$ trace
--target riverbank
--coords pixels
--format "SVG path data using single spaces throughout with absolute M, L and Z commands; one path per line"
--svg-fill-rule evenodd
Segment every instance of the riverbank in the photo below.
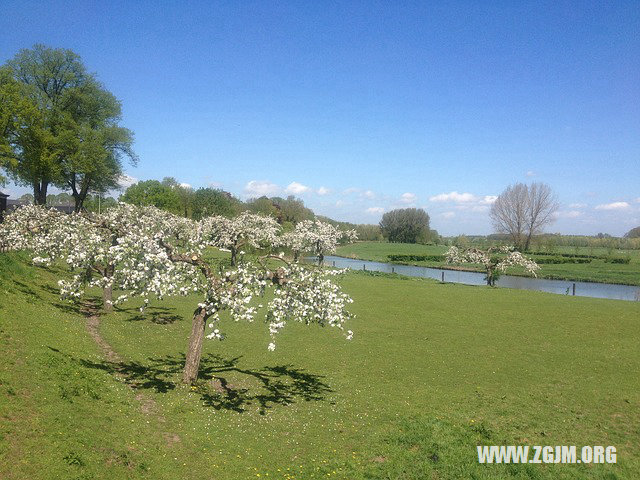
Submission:
M 616 300 L 635 301 L 640 301 L 640 288 L 635 286 L 610 284 L 595 282 L 584 282 L 556 280 L 522 276 L 502 275 L 496 283 L 496 287 L 502 287 L 521 290 L 538 291 L 556 294 Z M 428 267 L 387 263 L 333 256 L 326 256 L 327 265 L 359 271 L 360 270 L 385 274 L 395 274 L 407 277 L 429 278 L 446 283 L 458 283 L 477 286 L 486 286 L 485 273 L 465 270 L 449 270 Z
M 540 252 L 541 255 L 565 254 L 594 256 L 589 263 L 542 264 L 537 277 L 541 278 L 573 282 L 603 283 L 615 285 L 621 285 L 640 286 L 640 251 L 609 251 L 605 249 L 596 249 L 560 247 L 554 252 Z M 357 242 L 357 243 L 339 247 L 336 253 L 339 257 L 389 263 L 397 265 L 408 265 L 458 271 L 484 272 L 480 266 L 460 266 L 450 265 L 440 261 L 430 260 L 397 262 L 390 261 L 389 255 L 435 256 L 443 255 L 449 247 L 438 245 L 427 245 L 375 242 Z M 609 263 L 602 257 L 612 255 L 630 259 L 628 264 Z M 515 276 L 529 276 L 520 268 L 511 268 L 505 273 Z

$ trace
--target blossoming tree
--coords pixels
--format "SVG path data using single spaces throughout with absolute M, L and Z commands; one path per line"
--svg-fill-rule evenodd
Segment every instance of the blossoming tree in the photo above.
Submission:
M 342 272 L 289 262 L 283 255 L 266 254 L 250 262 L 242 260 L 227 270 L 216 270 L 202 257 L 208 247 L 226 248 L 233 245 L 236 250 L 243 244 L 264 248 L 280 245 L 279 226 L 269 218 L 250 214 L 243 216 L 244 224 L 222 221 L 218 218 L 194 222 L 151 207 L 137 207 L 123 204 L 101 216 L 87 217 L 80 215 L 65 216 L 39 207 L 17 210 L 14 218 L 3 226 L 3 231 L 21 242 L 20 247 L 34 249 L 40 262 L 49 264 L 58 259 L 64 259 L 75 272 L 72 282 L 61 280 L 61 293 L 66 297 L 79 298 L 85 286 L 104 285 L 124 291 L 113 303 L 122 302 L 133 297 L 142 297 L 146 306 L 150 297 L 196 294 L 201 297 L 194 311 L 183 377 L 184 383 L 193 383 L 197 377 L 204 338 L 223 339 L 218 325 L 224 315 L 235 321 L 253 321 L 258 313 L 264 313 L 271 337 L 268 349 L 275 350 L 275 336 L 289 321 L 296 321 L 331 326 L 344 331 L 344 323 L 351 317 L 346 306 L 353 301 L 331 279 Z M 97 281 L 87 280 L 84 272 L 89 269 L 108 273 Z M 257 299 L 269 291 L 271 299 L 264 306 Z M 354 333 L 348 331 L 344 334 L 349 340 Z
M 293 231 L 286 233 L 283 237 L 283 243 L 292 250 L 295 262 L 299 260 L 301 254 L 306 253 L 310 253 L 317 256 L 319 265 L 322 265 L 326 254 L 335 252 L 340 241 L 354 242 L 357 238 L 357 233 L 353 230 L 341 230 L 328 223 L 317 220 L 305 220 L 296 224 Z
M 494 286 L 498 278 L 508 267 L 517 266 L 523 267 L 526 271 L 534 276 L 539 269 L 539 265 L 519 252 L 513 250 L 513 247 L 491 247 L 485 250 L 481 250 L 476 248 L 470 248 L 462 250 L 457 247 L 453 246 L 445 253 L 446 263 L 467 263 L 480 264 L 485 268 L 487 285 Z
M 153 238 L 157 219 L 153 218 L 153 209 L 120 204 L 101 215 L 64 214 L 56 210 L 32 205 L 21 207 L 10 214 L 0 228 L 0 236 L 16 248 L 34 251 L 34 264 L 48 266 L 57 261 L 63 261 L 73 273 L 71 279 L 61 279 L 59 283 L 62 298 L 79 299 L 88 287 L 102 288 L 103 308 L 111 312 L 113 305 L 112 289 L 129 290 L 135 295 L 147 295 L 151 292 L 158 296 L 174 293 L 171 288 L 172 283 L 164 280 L 162 272 L 167 266 L 152 254 L 155 250 L 162 252 Z M 172 226 L 180 225 L 180 218 L 175 218 Z M 141 275 L 139 270 L 144 270 L 146 275 Z M 141 282 L 145 282 L 145 287 L 141 288 Z M 125 294 L 120 300 L 127 299 Z
M 260 215 L 248 212 L 244 212 L 232 219 L 220 216 L 213 216 L 206 218 L 201 222 L 206 230 L 210 240 L 215 246 L 229 250 L 231 254 L 231 265 L 235 266 L 237 262 L 237 256 L 243 247 L 248 246 L 255 248 L 268 248 L 275 244 L 281 227 L 273 217 Z

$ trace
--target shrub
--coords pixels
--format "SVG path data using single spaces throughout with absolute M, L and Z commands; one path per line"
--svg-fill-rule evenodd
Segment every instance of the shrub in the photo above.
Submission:
M 605 262 L 607 263 L 618 264 L 629 264 L 630 262 L 630 257 L 614 257 L 610 256 L 605 258 Z
M 388 259 L 393 262 L 419 261 L 432 261 L 443 262 L 445 259 L 443 255 L 400 255 L 392 254 L 388 255 Z

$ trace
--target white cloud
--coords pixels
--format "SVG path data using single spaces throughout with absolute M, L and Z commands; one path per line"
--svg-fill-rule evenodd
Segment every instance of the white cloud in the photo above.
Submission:
M 558 218 L 575 218 L 579 217 L 583 215 L 583 212 L 576 210 L 571 210 L 567 211 L 561 211 L 555 212 L 555 217 Z
M 366 213 L 371 214 L 381 214 L 384 212 L 384 208 L 380 207 L 371 207 L 366 209 Z
M 343 189 L 343 194 L 346 195 L 347 195 L 358 192 L 361 190 L 355 187 L 350 187 L 344 190 Z
M 447 219 L 449 219 L 455 217 L 455 212 L 451 211 L 447 211 L 440 214 L 441 217 Z
M 375 198 L 375 194 L 373 191 L 369 190 L 366 191 L 362 193 L 363 196 L 369 199 L 373 199 Z
M 479 203 L 483 205 L 490 205 L 494 203 L 497 200 L 498 196 L 492 195 L 488 195 L 481 199 Z
M 294 181 L 287 186 L 285 191 L 289 194 L 298 195 L 303 194 L 311 190 L 311 188 L 307 186 L 300 183 Z
M 573 203 L 569 205 L 569 208 L 576 209 L 584 208 L 587 207 L 587 204 L 581 203 Z
M 401 203 L 408 204 L 413 204 L 417 201 L 417 197 L 414 193 L 406 192 L 408 193 L 403 193 L 401 196 Z
M 276 194 L 280 192 L 281 188 L 277 185 L 268 181 L 262 181 L 252 180 L 247 183 L 244 188 L 244 192 L 248 195 L 254 197 L 267 196 L 271 196 Z
M 640 203 L 640 197 L 638 197 L 637 199 L 636 197 L 636 201 L 635 199 L 636 203 Z
M 337 200 L 339 201 L 336 201 L 335 206 L 337 208 L 341 208 L 344 204 L 345 203 L 341 200 Z
M 457 191 L 453 191 L 449 193 L 443 193 L 430 197 L 429 200 L 433 202 L 451 202 L 458 203 L 473 202 L 477 200 L 476 196 L 470 193 L 458 193 Z
M 223 185 L 219 182 L 212 181 L 207 184 L 209 188 L 218 188 L 222 186 Z
M 326 195 L 330 193 L 330 189 L 327 188 L 323 186 L 322 186 L 317 190 L 317 194 L 322 196 Z
M 136 178 L 132 176 L 126 174 L 122 174 L 118 180 L 118 184 L 120 187 L 124 189 L 129 187 L 139 182 L 139 179 Z
M 535 172 L 530 170 L 531 171 L 527 171 L 526 174 L 527 177 L 532 177 L 536 175 L 536 173 Z
M 430 202 L 451 203 L 459 204 L 454 207 L 461 210 L 470 210 L 476 212 L 483 212 L 488 210 L 488 206 L 492 205 L 496 201 L 498 197 L 494 195 L 477 196 L 468 192 L 464 193 L 458 193 L 456 190 L 449 193 L 442 193 L 429 198 Z
M 622 210 L 626 209 L 630 207 L 630 204 L 627 202 L 611 202 L 613 203 L 597 205 L 595 208 L 597 210 Z
M 180 187 L 187 189 L 192 189 L 192 188 L 191 184 L 187 183 L 180 183 Z

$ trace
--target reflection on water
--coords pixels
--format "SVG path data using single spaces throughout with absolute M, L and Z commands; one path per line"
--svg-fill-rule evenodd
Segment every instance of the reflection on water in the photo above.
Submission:
M 495 283 L 502 287 L 542 291 L 551 293 L 573 295 L 575 286 L 575 295 L 579 296 L 636 301 L 640 301 L 640 287 L 633 286 L 586 282 L 579 282 L 543 279 L 538 278 L 504 275 Z M 441 269 L 417 266 L 402 265 L 353 259 L 335 256 L 325 256 L 325 265 L 334 266 L 339 268 L 362 269 L 373 271 L 398 274 L 415 277 L 431 278 L 447 282 L 459 283 L 471 285 L 486 285 L 483 273 Z

